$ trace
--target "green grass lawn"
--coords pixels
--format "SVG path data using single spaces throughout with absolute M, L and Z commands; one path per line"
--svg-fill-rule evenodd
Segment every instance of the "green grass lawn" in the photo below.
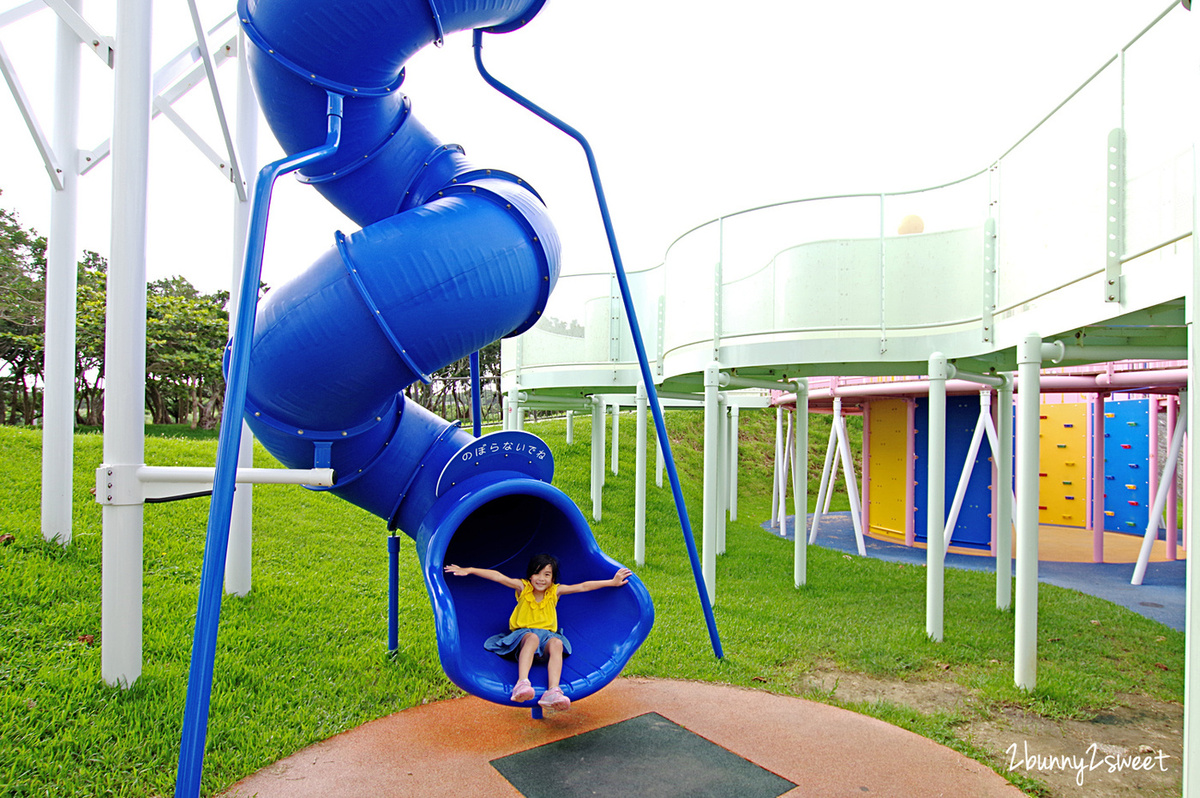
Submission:
M 1128 693 L 1182 702 L 1184 635 L 1124 609 L 1076 592 L 1040 585 L 1038 689 L 1026 694 L 1012 685 L 1013 615 L 994 609 L 994 575 L 946 570 L 945 642 L 934 644 L 924 637 L 924 569 L 810 548 L 807 587 L 797 590 L 792 585 L 792 544 L 759 528 L 770 512 L 774 414 L 742 413 L 739 521 L 728 524 L 727 553 L 719 558 L 716 614 L 726 657 L 714 658 L 669 489 L 649 488 L 647 563 L 637 570 L 654 597 L 657 623 L 625 671 L 629 675 L 714 681 L 829 701 L 832 696 L 802 688 L 804 673 L 818 663 L 883 676 L 956 680 L 996 706 L 1017 705 L 1054 717 L 1086 718 Z M 15 536 L 0 555 L 0 796 L 162 796 L 173 789 L 207 511 L 206 499 L 145 506 L 144 567 L 144 670 L 131 690 L 109 688 L 100 681 L 101 510 L 90 494 L 103 442 L 98 434 L 77 435 L 73 543 L 65 549 L 42 541 L 39 529 L 40 434 L 4 426 L 0 431 L 0 470 L 6 489 L 0 532 Z M 206 796 L 312 742 L 407 707 L 460 694 L 439 669 L 428 602 L 412 545 L 401 546 L 400 651 L 386 653 L 387 562 L 384 523 L 337 499 L 295 487 L 261 486 L 255 489 L 254 584 L 249 598 L 224 600 L 203 784 Z M 593 528 L 601 547 L 617 560 L 633 565 L 634 423 L 621 423 L 620 470 L 604 487 L 604 521 Z M 550 420 L 528 428 L 548 441 L 556 456 L 556 483 L 590 515 L 588 456 L 590 418 L 576 419 L 573 445 L 565 444 L 565 420 Z M 700 538 L 701 414 L 677 410 L 666 417 L 696 537 Z M 213 437 L 160 430 L 146 441 L 146 461 L 155 465 L 212 465 L 216 451 Z M 954 734 L 960 718 L 880 704 L 853 707 L 982 757 Z M 813 416 L 810 476 L 819 477 L 828 420 Z M 256 465 L 274 462 L 258 449 Z

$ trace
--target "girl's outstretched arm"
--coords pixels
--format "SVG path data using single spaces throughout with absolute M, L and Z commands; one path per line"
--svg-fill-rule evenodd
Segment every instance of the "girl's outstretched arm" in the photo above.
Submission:
M 564 595 L 574 593 L 588 592 L 607 587 L 619 587 L 625 585 L 632 572 L 626 568 L 620 568 L 610 580 L 595 580 L 574 584 L 559 584 L 558 589 L 558 595 Z
M 455 576 L 464 576 L 475 575 L 499 583 L 514 590 L 522 588 L 522 581 L 508 576 L 496 570 L 470 567 L 462 567 L 451 564 L 445 566 L 444 571 Z

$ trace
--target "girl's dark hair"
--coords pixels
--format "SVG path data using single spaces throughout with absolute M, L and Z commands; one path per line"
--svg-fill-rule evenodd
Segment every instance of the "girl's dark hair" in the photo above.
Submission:
M 544 569 L 547 565 L 551 566 L 552 572 L 552 582 L 557 585 L 559 581 L 559 560 L 551 554 L 536 554 L 531 558 L 528 564 L 526 574 L 526 579 L 530 578 L 536 573 Z

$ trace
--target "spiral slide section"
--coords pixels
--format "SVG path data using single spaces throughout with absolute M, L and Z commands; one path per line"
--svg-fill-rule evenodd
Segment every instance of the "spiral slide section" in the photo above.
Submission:
M 345 96 L 341 147 L 319 172 L 299 175 L 364 229 L 334 238 L 336 244 L 294 281 L 268 293 L 259 306 L 250 364 L 245 418 L 263 445 L 288 467 L 333 467 L 338 479 L 331 492 L 379 516 L 415 540 L 433 610 L 441 664 L 452 681 L 471 694 L 507 705 L 517 666 L 483 650 L 482 641 L 505 627 L 513 602 L 511 592 L 484 579 L 443 578 L 444 563 L 494 568 L 520 576 L 530 555 L 545 550 L 561 557 L 565 582 L 609 578 L 620 565 L 600 551 L 579 508 L 550 482 L 554 465 L 548 448 L 533 435 L 508 431 L 477 438 L 403 398 L 405 386 L 499 338 L 519 333 L 536 323 L 559 274 L 559 240 L 540 197 L 520 177 L 468 164 L 460 146 L 438 142 L 413 116 L 410 100 L 399 91 L 405 61 L 420 48 L 454 31 L 477 29 L 499 34 L 519 28 L 536 14 L 545 0 L 241 0 L 239 14 L 250 43 L 249 62 L 262 109 L 276 137 L 290 155 L 320 144 L 326 136 L 327 91 Z M 590 694 L 614 679 L 651 630 L 654 609 L 644 585 L 634 577 L 626 587 L 563 597 L 560 615 L 575 652 L 564 661 L 563 689 L 573 700 Z

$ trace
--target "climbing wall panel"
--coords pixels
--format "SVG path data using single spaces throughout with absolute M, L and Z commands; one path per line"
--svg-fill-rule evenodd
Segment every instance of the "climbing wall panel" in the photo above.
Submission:
M 964 501 L 954 531 L 950 530 L 952 545 L 990 549 L 991 540 L 992 472 L 991 452 L 985 436 L 972 468 Z M 945 504 L 940 510 L 945 518 L 951 506 L 980 411 L 979 395 L 947 397 L 946 413 Z M 916 405 L 914 450 L 916 455 L 915 468 L 915 538 L 921 542 L 925 542 L 927 525 L 926 506 L 928 463 L 928 398 L 919 397 Z
M 903 541 L 905 535 L 905 523 L 908 512 L 906 505 L 906 458 L 908 435 L 907 401 L 903 399 L 875 399 L 870 404 L 870 449 L 869 458 L 870 506 L 870 533 Z
M 1148 423 L 1148 400 L 1109 401 L 1105 405 L 1105 530 L 1139 534 L 1144 531 L 1148 522 L 1149 506 L 1149 455 L 1150 437 Z
M 1090 473 L 1088 455 L 1088 405 L 1081 403 L 1041 404 L 1040 413 L 1039 523 L 1082 528 L 1087 527 L 1088 495 L 1087 485 Z

